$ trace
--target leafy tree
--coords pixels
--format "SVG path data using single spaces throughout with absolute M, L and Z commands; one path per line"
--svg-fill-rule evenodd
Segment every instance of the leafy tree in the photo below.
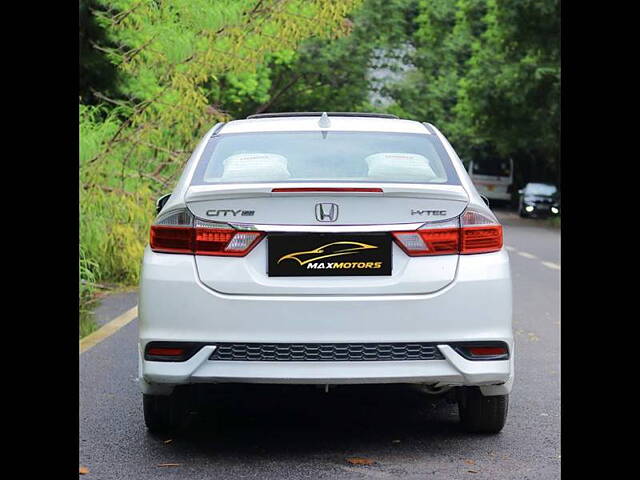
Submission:
M 466 137 L 459 124 L 455 108 L 458 102 L 459 81 L 468 73 L 468 62 L 472 54 L 472 46 L 486 28 L 482 20 L 486 10 L 486 0 L 421 0 L 418 14 L 414 20 L 417 27 L 410 40 L 413 50 L 407 59 L 412 67 L 400 82 L 388 84 L 385 88 L 386 93 L 394 99 L 395 103 L 389 110 L 402 116 L 422 121 L 434 122 L 458 147 L 462 147 L 462 154 L 467 153 L 465 146 L 473 142 L 473 138 Z
M 105 31 L 97 23 L 92 11 L 101 7 L 94 0 L 80 0 L 79 5 L 79 90 L 80 102 L 84 104 L 96 104 L 101 101 L 93 95 L 96 90 L 112 96 L 117 95 L 113 88 L 116 82 L 117 71 L 115 66 L 107 59 L 103 52 L 93 47 L 96 43 L 104 45 L 108 44 Z
M 485 21 L 487 30 L 474 45 L 472 57 L 469 61 L 469 72 L 460 83 L 459 93 L 460 99 L 455 108 L 462 128 L 470 135 L 476 136 L 477 141 L 490 140 L 503 155 L 511 154 L 527 167 L 537 166 L 537 176 L 547 176 L 554 171 L 559 179 L 560 114 L 560 5 L 558 0 L 521 0 L 517 2 L 509 2 L 502 0 L 489 0 Z
M 412 24 L 409 20 L 417 9 L 417 0 L 365 0 L 361 7 L 350 16 L 348 21 L 349 35 L 332 40 L 315 38 L 307 40 L 296 50 L 283 50 L 269 56 L 267 63 L 239 87 L 236 78 L 224 78 L 220 84 L 220 92 L 214 93 L 221 98 L 220 105 L 237 119 L 252 113 L 294 111 L 353 111 L 376 110 L 375 106 L 370 104 L 370 98 L 378 87 L 370 74 L 372 67 L 383 68 L 392 68 L 398 61 Z
M 502 0 L 421 0 L 415 21 L 417 28 L 409 40 L 414 49 L 408 60 L 413 67 L 401 81 L 387 85 L 386 92 L 396 101 L 389 111 L 414 119 L 432 121 L 447 134 L 463 157 L 478 158 L 489 156 L 514 158 L 519 179 L 538 177 L 551 179 L 558 173 L 560 122 L 559 5 L 558 0 L 521 0 L 517 2 Z
M 137 280 L 139 260 L 148 235 L 148 223 L 152 220 L 154 192 L 168 190 L 199 138 L 217 121 L 226 120 L 230 117 L 213 102 L 214 87 L 222 76 L 235 85 L 238 96 L 252 96 L 258 101 L 264 101 L 259 82 L 251 82 L 251 76 L 260 71 L 266 58 L 274 58 L 280 51 L 295 51 L 309 37 L 336 38 L 349 32 L 344 16 L 360 4 L 360 0 L 111 0 L 94 0 L 81 4 L 85 24 L 84 80 L 84 100 L 94 105 L 80 105 L 80 210 L 81 218 L 80 239 L 83 262 L 81 282 L 85 298 L 89 286 L 95 282 L 113 281 L 133 283 Z M 101 80 L 99 72 L 110 70 L 103 63 L 104 58 L 115 67 L 115 74 Z M 88 73 L 99 64 L 96 73 Z
M 105 176 L 127 188 L 126 175 L 149 178 L 161 186 L 168 184 L 196 140 L 215 122 L 227 118 L 226 114 L 212 106 L 205 90 L 207 83 L 215 82 L 221 74 L 238 75 L 254 72 L 268 54 L 284 49 L 295 49 L 303 39 L 313 36 L 329 38 L 346 33 L 347 29 L 343 21 L 345 15 L 358 4 L 358 0 L 181 0 L 162 2 L 150 0 L 100 0 L 105 9 L 93 12 L 115 47 L 101 47 L 120 72 L 117 88 L 128 98 L 126 102 L 110 99 L 123 111 L 122 126 L 99 154 L 88 161 L 92 167 L 89 173 L 94 174 L 117 145 L 126 148 L 120 177 Z M 88 183 L 92 181 L 86 176 L 82 178 Z

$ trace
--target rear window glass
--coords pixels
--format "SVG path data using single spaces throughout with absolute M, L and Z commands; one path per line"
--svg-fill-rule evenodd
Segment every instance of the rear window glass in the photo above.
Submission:
M 434 135 L 370 132 L 259 132 L 261 133 L 223 134 L 212 139 L 206 148 L 193 178 L 193 184 L 286 182 L 327 181 L 336 182 L 395 182 L 414 183 L 459 184 L 455 171 L 441 142 Z
M 533 195 L 542 195 L 549 196 L 557 194 L 557 189 L 555 186 L 546 184 L 535 184 L 531 183 L 526 186 L 526 193 Z

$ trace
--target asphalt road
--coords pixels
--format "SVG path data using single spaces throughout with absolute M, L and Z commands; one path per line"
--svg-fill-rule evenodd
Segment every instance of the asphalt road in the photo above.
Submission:
M 85 478 L 108 479 L 309 479 L 324 478 L 425 479 L 558 479 L 560 470 L 560 233 L 536 220 L 524 220 L 511 213 L 497 212 L 505 227 L 505 245 L 509 247 L 514 283 L 514 328 L 516 340 L 516 380 L 510 399 L 508 422 L 501 433 L 493 436 L 464 434 L 458 426 L 457 406 L 435 401 L 412 386 L 343 386 L 327 393 L 314 387 L 248 386 L 214 392 L 213 404 L 190 416 L 182 432 L 172 437 L 148 435 L 143 422 L 141 398 L 136 381 L 136 320 L 80 356 L 80 463 L 91 471 Z M 135 303 L 135 293 L 129 293 L 104 306 L 100 314 L 116 316 Z M 356 456 L 376 462 L 370 465 L 351 465 L 346 459 Z

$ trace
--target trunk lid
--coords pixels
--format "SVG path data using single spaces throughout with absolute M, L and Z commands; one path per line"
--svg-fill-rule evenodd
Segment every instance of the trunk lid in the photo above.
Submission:
M 197 217 L 208 220 L 255 225 L 297 225 L 301 226 L 318 225 L 377 225 L 408 224 L 447 219 L 460 215 L 468 203 L 468 196 L 462 187 L 457 185 L 380 185 L 381 192 L 355 191 L 321 191 L 273 192 L 274 189 L 284 188 L 315 189 L 337 188 L 350 189 L 372 189 L 371 184 L 286 184 L 191 186 L 187 192 L 185 200 L 190 211 Z M 327 204 L 320 212 L 317 204 Z M 331 203 L 337 207 L 331 212 Z
M 349 235 L 365 232 L 387 232 L 416 229 L 426 222 L 451 219 L 460 215 L 468 204 L 468 196 L 460 185 L 422 185 L 396 184 L 290 183 L 239 184 L 208 186 L 191 186 L 185 196 L 186 205 L 195 216 L 210 221 L 226 222 L 240 228 L 253 228 L 267 232 L 267 236 L 245 257 L 236 258 L 228 257 L 196 256 L 198 274 L 203 284 L 220 293 L 242 295 L 353 295 L 420 294 L 433 293 L 454 281 L 459 255 L 448 255 L 424 257 L 411 257 L 391 241 L 391 275 L 367 276 L 269 276 L 269 233 L 305 233 L 312 237 L 307 245 L 313 244 L 316 235 L 319 248 L 322 244 L 322 234 L 342 234 L 348 240 Z M 353 189 L 370 189 L 375 187 L 383 191 L 300 191 L 272 192 L 280 188 L 317 189 L 330 188 Z

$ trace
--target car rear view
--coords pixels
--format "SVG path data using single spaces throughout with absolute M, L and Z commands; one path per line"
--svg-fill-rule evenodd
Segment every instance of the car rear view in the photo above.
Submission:
M 479 196 L 450 144 L 434 126 L 384 115 L 307 113 L 260 115 L 215 126 L 204 137 L 192 155 L 176 187 L 154 221 L 143 261 L 139 310 L 139 366 L 147 426 L 154 432 L 174 428 L 185 405 L 185 394 L 193 384 L 232 383 L 264 383 L 329 385 L 374 383 L 421 383 L 432 393 L 448 393 L 457 399 L 463 426 L 469 431 L 496 432 L 503 428 L 513 376 L 513 341 L 511 321 L 511 283 L 508 257 L 502 246 L 502 228 Z

